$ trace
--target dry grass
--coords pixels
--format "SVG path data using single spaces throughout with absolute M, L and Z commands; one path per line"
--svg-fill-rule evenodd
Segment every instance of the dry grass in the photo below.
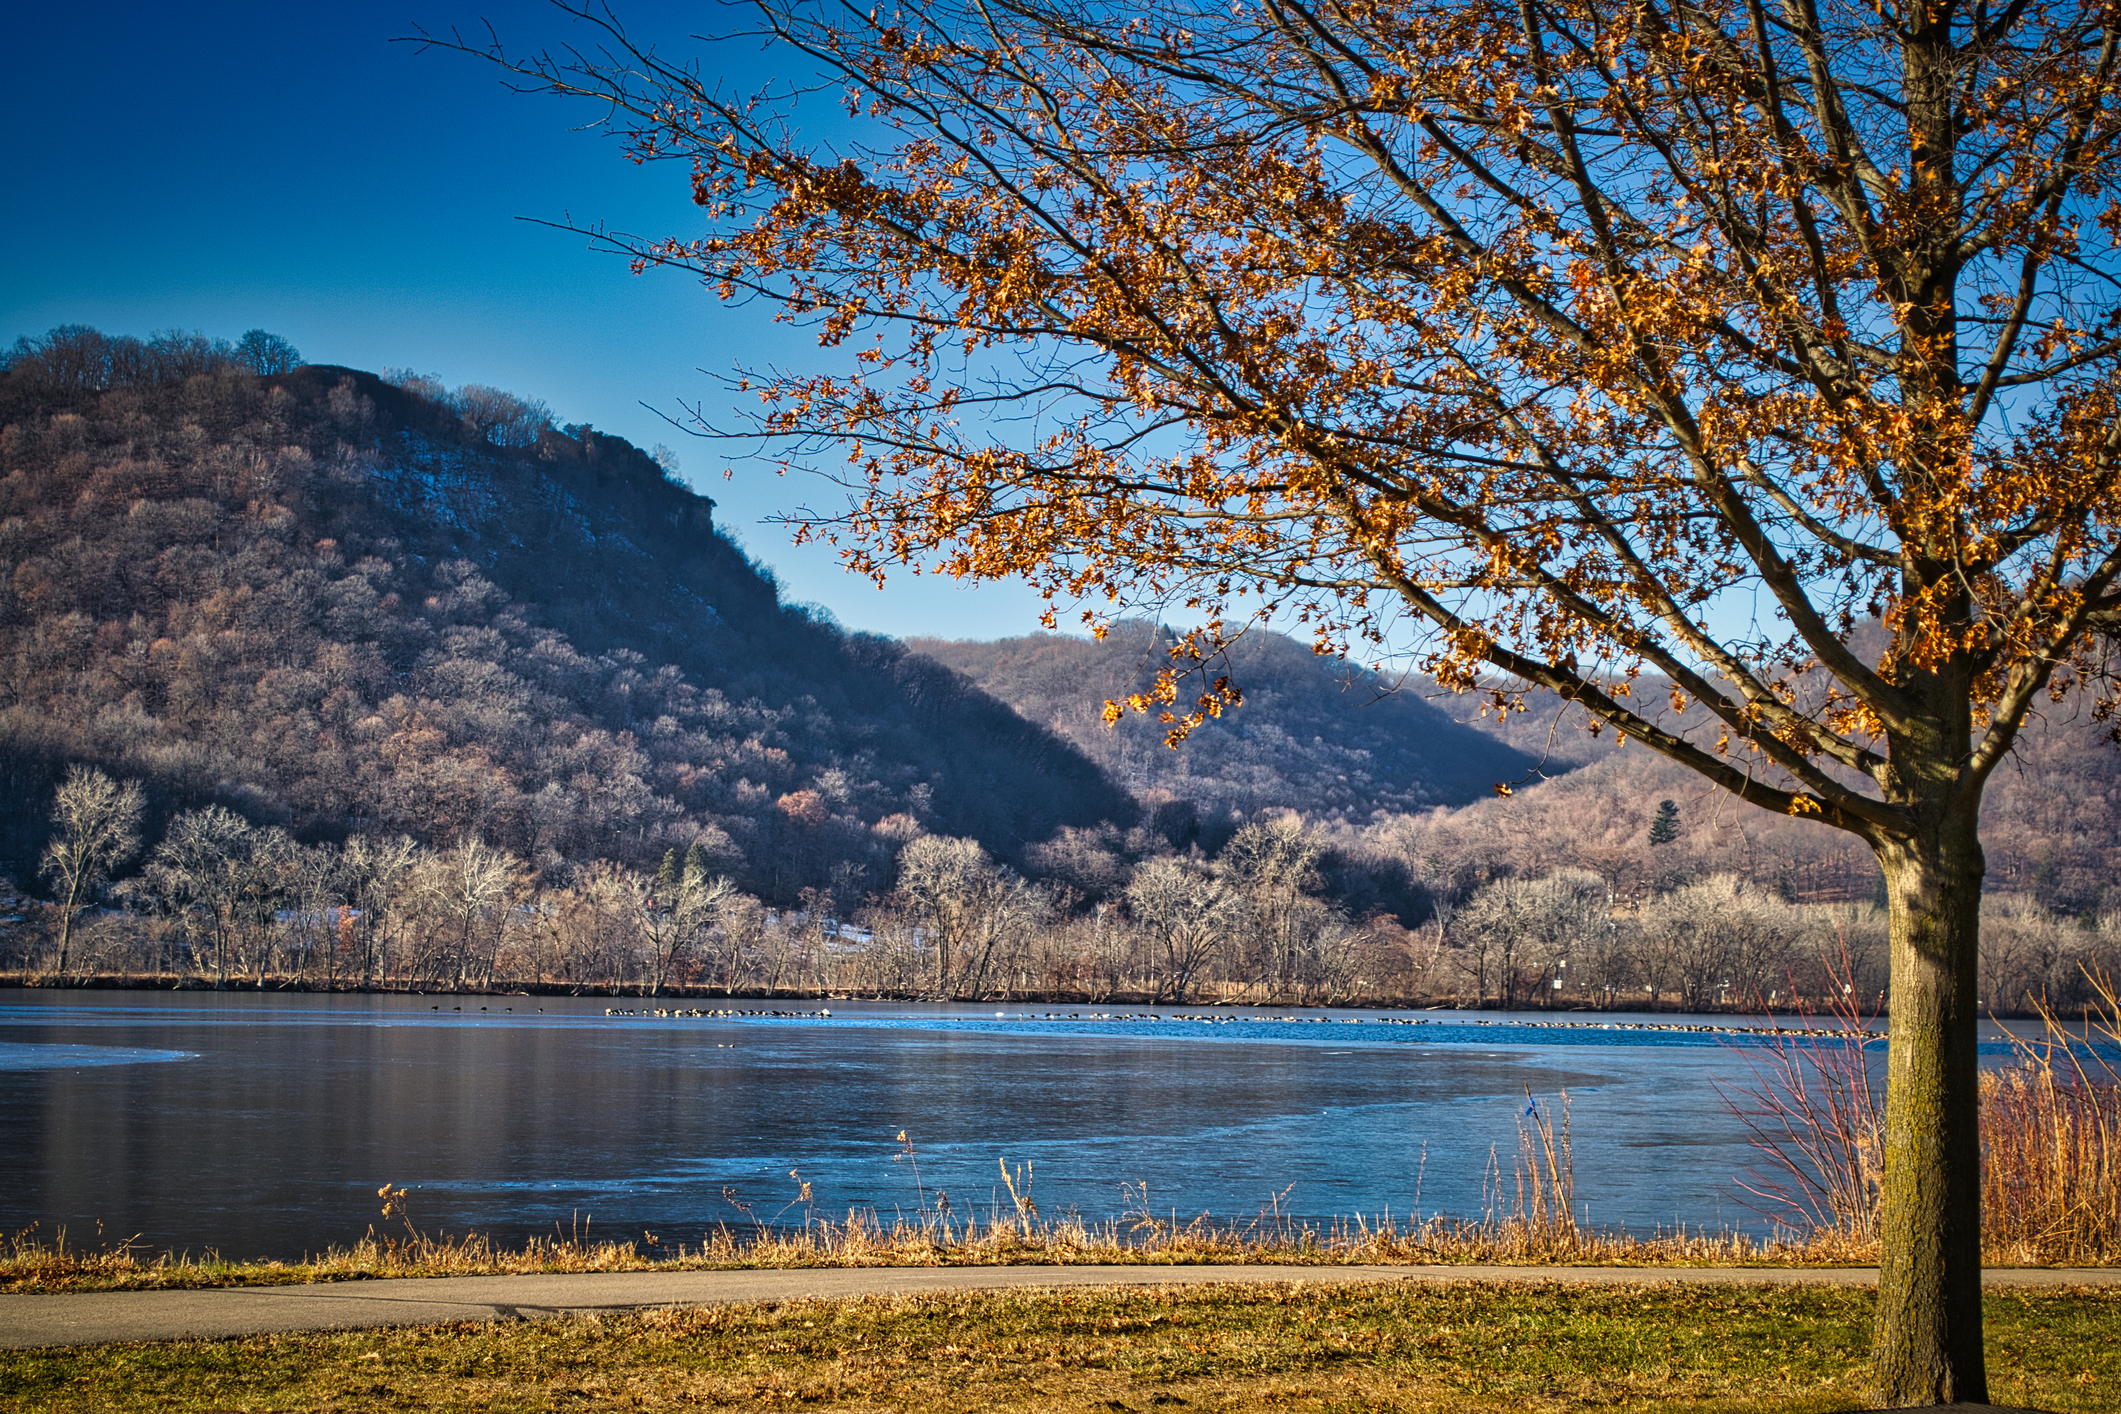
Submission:
M 1864 1289 L 1606 1288 L 1465 1285 L 1418 1289 L 1384 1284 L 957 1294 L 929 1298 L 791 1302 L 529 1323 L 493 1323 L 0 1354 L 0 1406 L 62 1414 L 153 1408 L 171 1411 L 676 1409 L 1021 1410 L 1028 1414 L 1203 1409 L 1248 1414 L 1377 1410 L 1502 1410 L 1534 1414 L 1593 1408 L 1816 1414 L 1863 1407 L 1872 1298 Z M 2058 1411 L 2113 1410 L 2121 1384 L 2121 1292 L 2042 1292 L 1991 1296 L 1986 1313 L 1996 1399 Z
M 2043 1012 L 2039 1034 L 2013 1038 L 2014 1064 L 1981 1077 L 1982 1219 L 1985 1263 L 1996 1266 L 2121 1264 L 2121 1062 L 2121 999 L 2105 974 L 2087 973 L 2098 998 L 2078 1032 Z M 1766 1171 L 1744 1184 L 1762 1211 L 1788 1227 L 1810 1251 L 1838 1246 L 1852 1258 L 1875 1261 L 1885 1114 L 1883 1096 L 1869 1059 L 1879 1045 L 1873 1022 L 1850 1008 L 1839 1009 L 1831 1020 L 1848 1039 L 1837 1045 L 1779 1035 L 1748 1057 L 1753 1080 L 1725 1097 L 1766 1160 Z
M 2107 1263 L 2121 1247 L 2121 1084 L 2086 1084 L 2042 1062 L 1983 1078 L 1984 1230 L 1989 1246 L 2037 1264 L 2079 1265 Z
M 2044 1265 L 2110 1262 L 2121 1249 L 2121 1067 L 2114 1058 L 2121 1049 L 2121 1004 L 2111 978 L 2102 973 L 2088 973 L 2099 1001 L 2088 1013 L 2082 1031 L 2074 1035 L 2053 1016 L 2044 1014 L 2041 1036 L 2015 1040 L 2020 1062 L 2011 1069 L 1982 1077 L 1984 1231 L 1991 1245 Z
M 478 1234 L 393 1240 L 375 1236 L 298 1261 L 230 1261 L 217 1254 L 144 1253 L 120 1243 L 90 1249 L 19 1233 L 0 1249 L 0 1292 L 41 1292 L 286 1284 L 391 1277 L 656 1270 L 897 1266 L 1274 1264 L 1327 1266 L 1384 1263 L 1638 1265 L 1846 1264 L 1866 1257 L 1834 1244 L 1761 1243 L 1741 1234 L 1691 1232 L 1638 1236 L 1595 1232 L 1568 1223 L 1540 1224 L 1514 1216 L 1490 1220 L 1432 1219 L 1416 1224 L 1358 1219 L 1322 1225 L 1289 1222 L 1265 1231 L 1162 1220 L 1099 1224 L 1003 1219 L 957 1223 L 883 1222 L 858 1211 L 842 1222 L 818 1219 L 799 1229 L 711 1232 L 698 1244 L 591 1243 L 552 1238 L 504 1247 Z

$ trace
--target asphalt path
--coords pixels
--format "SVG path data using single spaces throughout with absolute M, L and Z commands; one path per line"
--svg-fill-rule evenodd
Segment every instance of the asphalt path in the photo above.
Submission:
M 1047 1266 L 636 1272 L 367 1280 L 299 1285 L 38 1295 L 0 1294 L 0 1348 L 14 1349 L 250 1336 L 259 1334 L 549 1318 L 572 1314 L 708 1305 L 1026 1289 L 1279 1283 L 1342 1284 L 1366 1282 L 1461 1283 L 1828 1285 L 1875 1284 L 1876 1269 L 1229 1265 L 1225 1266 Z M 1991 1287 L 2121 1286 L 2121 1269 L 1991 1269 L 1984 1280 Z

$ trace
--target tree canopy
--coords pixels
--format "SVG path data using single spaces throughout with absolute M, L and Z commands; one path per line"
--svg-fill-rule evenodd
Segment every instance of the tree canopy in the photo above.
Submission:
M 791 66 L 820 77 L 745 99 L 605 25 L 606 47 L 508 61 L 529 84 L 598 99 L 638 160 L 687 163 L 705 234 L 613 240 L 640 264 L 685 267 L 726 297 L 765 297 L 847 354 L 838 372 L 754 372 L 760 432 L 789 464 L 831 469 L 852 496 L 808 521 L 865 574 L 912 562 L 975 578 L 1022 575 L 1060 602 L 1188 601 L 1205 618 L 1204 645 L 1251 618 L 1297 616 L 1330 648 L 1416 642 L 1417 665 L 1458 688 L 1545 688 L 1751 802 L 1851 831 L 1874 848 L 1887 875 L 1896 935 L 1879 1381 L 1889 1404 L 1983 1398 L 1975 1221 L 1973 991 L 1980 793 L 2040 696 L 2086 680 L 2111 704 L 2102 630 L 2121 607 L 2116 531 L 2118 10 L 2090 0 L 1839 4 L 1817 0 L 1244 0 L 1231 7 L 1186 0 L 941 0 L 873 10 L 755 0 L 748 13 Z M 837 149 L 803 139 L 791 118 L 816 93 L 843 98 L 854 139 Z M 1721 730 L 1701 740 L 1661 722 L 1662 696 L 1707 707 Z M 1866 618 L 1886 626 L 1881 654 L 1851 645 Z M 1218 681 L 1175 724 L 1234 700 Z

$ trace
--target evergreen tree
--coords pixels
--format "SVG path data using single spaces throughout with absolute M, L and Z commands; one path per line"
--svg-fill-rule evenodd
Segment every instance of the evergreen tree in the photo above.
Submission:
M 1679 816 L 1676 804 L 1672 799 L 1666 799 L 1660 803 L 1649 830 L 1648 841 L 1653 846 L 1664 846 L 1677 840 L 1679 829 Z

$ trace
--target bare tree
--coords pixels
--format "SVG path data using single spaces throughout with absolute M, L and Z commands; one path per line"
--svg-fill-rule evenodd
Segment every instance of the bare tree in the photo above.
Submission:
M 288 372 L 302 365 L 303 360 L 298 350 L 285 338 L 262 329 L 255 328 L 246 332 L 235 344 L 233 354 L 235 361 L 253 374 L 270 375 Z
M 95 767 L 72 765 L 56 793 L 51 817 L 58 830 L 43 852 L 41 868 L 59 896 L 59 938 L 56 974 L 62 981 L 68 974 L 74 927 L 80 913 L 115 866 L 131 856 L 140 846 L 139 825 L 145 803 L 138 782 L 117 783 Z
M 346 889 L 342 874 L 344 852 L 327 844 L 295 847 L 288 894 L 292 909 L 287 928 L 293 938 L 297 976 L 304 975 L 312 965 L 321 970 L 321 982 L 327 990 L 335 989 L 338 978 L 339 947 L 338 910 Z
M 226 987 L 230 979 L 251 884 L 248 865 L 255 832 L 246 820 L 219 805 L 178 814 L 151 855 L 146 872 L 150 887 L 166 910 L 183 919 L 195 963 L 201 950 L 210 951 L 216 987 Z
M 1609 907 L 1604 880 L 1585 871 L 1565 870 L 1541 880 L 1500 879 L 1483 887 L 1456 913 L 1451 926 L 1462 963 L 1474 977 L 1478 1001 L 1492 980 L 1497 999 L 1507 1006 L 1515 1005 L 1525 984 L 1538 981 L 1547 992 L 1569 958 L 1578 954 L 1598 930 L 1609 925 Z
M 1366 966 L 1377 940 L 1369 928 L 1354 926 L 1338 912 L 1308 900 L 1310 917 L 1300 935 L 1310 980 L 1318 1001 L 1326 1005 L 1348 1005 L 1371 988 L 1365 976 Z
M 695 840 L 681 861 L 674 850 L 667 851 L 657 874 L 652 895 L 652 906 L 641 920 L 641 936 L 647 950 L 648 995 L 659 995 L 683 954 L 700 942 L 722 904 L 736 891 L 729 878 L 711 873 L 705 849 Z
M 1786 969 L 1801 923 L 1792 910 L 1732 875 L 1718 875 L 1687 885 L 1645 903 L 1637 917 L 1648 949 L 1669 960 L 1671 981 L 1685 1010 L 1704 1011 L 1724 1002 L 1745 1004 L 1764 999 Z
M 400 915 L 401 897 L 424 852 L 410 837 L 357 835 L 348 840 L 340 855 L 339 878 L 344 902 L 353 912 L 353 922 L 358 944 L 358 979 L 361 984 L 382 983 L 388 976 L 394 927 Z
M 1593 997 L 1601 1007 L 1612 1005 L 1618 996 L 1647 989 L 1638 945 L 1639 935 L 1632 918 L 1622 919 L 1609 911 L 1603 922 L 1584 938 L 1577 956 L 1580 961 L 1580 974 L 1576 979 L 1585 994 Z
M 765 931 L 765 911 L 759 899 L 731 890 L 724 893 L 715 906 L 709 936 L 716 943 L 725 994 L 734 995 L 746 974 L 747 960 L 757 951 Z
M 415 884 L 442 927 L 436 940 L 442 944 L 439 961 L 454 987 L 462 989 L 476 964 L 490 982 L 493 957 L 500 944 L 501 915 L 522 883 L 522 866 L 511 853 L 490 847 L 475 836 L 444 852 L 423 859 Z
M 1242 902 L 1224 882 L 1177 858 L 1164 856 L 1140 865 L 1126 895 L 1134 921 L 1151 940 L 1155 958 L 1155 992 L 1158 1000 L 1185 1001 L 1200 974 L 1223 949 L 1242 916 Z
M 253 981 L 262 984 L 265 978 L 276 971 L 275 955 L 282 938 L 279 915 L 283 905 L 293 900 L 300 883 L 300 848 L 286 830 L 277 826 L 254 827 L 247 838 L 247 848 L 235 862 L 239 889 L 236 935 L 240 956 Z
M 2063 1008 L 2086 1000 L 2082 967 L 2095 957 L 2100 933 L 2055 916 L 2034 900 L 2021 895 L 1984 898 L 1982 917 L 1982 992 L 1992 1008 L 2017 1008 L 2034 1002 Z
M 540 435 L 552 426 L 551 411 L 540 401 L 523 399 L 498 388 L 474 384 L 459 388 L 450 399 L 450 404 L 473 434 L 495 445 L 507 447 L 535 446 Z
M 934 958 L 932 990 L 937 997 L 952 996 L 967 986 L 984 987 L 985 975 L 1007 926 L 1004 917 L 1018 907 L 1019 881 L 995 864 L 975 840 L 925 835 L 907 845 L 900 855 L 899 891 Z
M 979 880 L 964 942 L 964 966 L 960 994 L 976 998 L 1010 990 L 1009 976 L 1022 970 L 1020 959 L 1031 933 L 1045 925 L 1053 909 L 1045 892 L 1006 869 L 998 867 Z
M 1217 867 L 1244 901 L 1243 932 L 1251 945 L 1244 981 L 1264 981 L 1273 995 L 1290 996 L 1299 991 L 1303 979 L 1299 976 L 1310 939 L 1315 934 L 1317 909 L 1309 895 L 1322 884 L 1317 867 L 1324 845 L 1295 815 L 1283 815 L 1268 821 L 1249 823 L 1239 829 L 1216 858 Z

